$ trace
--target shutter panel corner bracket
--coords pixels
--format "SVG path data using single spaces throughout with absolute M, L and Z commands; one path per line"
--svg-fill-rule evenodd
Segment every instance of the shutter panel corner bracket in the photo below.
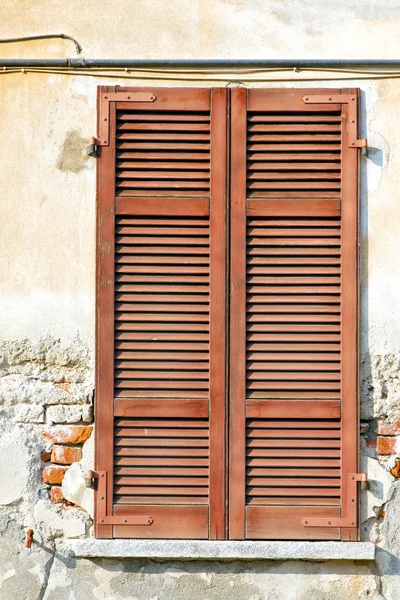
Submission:
M 154 521 L 151 516 L 143 516 L 139 515 L 131 516 L 111 516 L 107 515 L 107 471 L 89 471 L 86 476 L 86 479 L 94 480 L 98 480 L 97 489 L 97 523 L 103 525 L 125 525 L 148 526 L 152 525 Z
M 334 94 L 330 96 L 322 95 L 305 95 L 302 99 L 305 104 L 312 104 L 316 103 L 321 104 L 348 104 L 348 129 L 349 147 L 354 148 L 362 148 L 362 155 L 366 155 L 368 143 L 366 139 L 357 139 L 357 96 L 352 94 L 348 95 Z
M 336 527 L 357 528 L 357 523 L 358 504 L 357 501 L 357 482 L 361 482 L 364 486 L 367 482 L 367 474 L 363 473 L 351 473 L 348 475 L 349 479 L 349 493 L 348 504 L 346 512 L 346 516 L 337 518 L 305 518 L 302 522 L 305 527 Z
M 98 137 L 96 141 L 97 146 L 109 146 L 110 130 L 110 121 L 109 116 L 110 102 L 154 102 L 157 98 L 155 94 L 150 92 L 116 92 L 112 93 L 106 92 L 101 94 L 99 100 L 99 114 Z

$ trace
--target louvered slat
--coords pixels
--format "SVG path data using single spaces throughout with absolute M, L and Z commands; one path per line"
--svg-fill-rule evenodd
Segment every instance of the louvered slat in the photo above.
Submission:
M 114 481 L 114 503 L 119 504 L 183 504 L 189 503 L 208 504 L 209 476 L 208 462 L 209 452 L 209 428 L 208 419 L 174 419 L 162 418 L 154 419 L 150 418 L 115 418 Z
M 203 397 L 208 395 L 209 385 L 209 274 L 210 270 L 209 247 L 209 218 L 160 217 L 150 218 L 146 217 L 118 218 L 116 225 L 116 264 L 115 289 L 117 304 L 115 333 L 116 341 L 116 397 L 162 397 L 174 395 L 174 397 Z M 189 366 L 194 353 L 197 358 L 195 368 Z M 203 311 L 200 318 L 196 307 L 200 304 Z M 189 303 L 194 303 L 190 310 L 185 310 Z M 188 247 L 195 252 L 187 255 Z M 129 248 L 130 252 L 126 253 L 125 248 Z
M 249 111 L 247 121 L 248 156 L 247 175 L 247 197 L 300 197 L 301 195 L 309 197 L 340 197 L 341 185 L 341 114 L 320 112 L 312 115 L 303 112 L 282 114 L 276 112 L 264 113 Z
M 210 192 L 210 151 L 211 131 L 210 112 L 204 111 L 199 112 L 169 111 L 139 112 L 132 113 L 121 109 L 117 114 L 117 166 L 116 177 L 117 193 L 121 195 L 140 196 L 208 196 Z
M 310 217 L 303 219 L 294 217 L 278 218 L 248 218 L 247 294 L 248 298 L 247 323 L 247 334 L 248 350 L 252 352 L 247 361 L 247 394 L 249 398 L 276 397 L 277 392 L 282 397 L 294 397 L 297 391 L 302 395 L 306 389 L 309 398 L 328 397 L 338 398 L 340 393 L 340 336 L 341 328 L 340 309 L 341 295 L 340 280 L 341 234 L 340 219 Z M 265 250 L 290 243 L 296 250 L 290 258 L 275 253 L 272 257 L 257 252 L 261 241 Z M 277 304 L 274 313 L 266 312 L 263 307 L 278 301 L 286 306 L 283 312 Z M 325 300 L 324 313 L 315 308 L 316 294 Z M 265 367 L 260 366 L 265 360 L 265 352 L 273 343 L 274 351 Z M 309 253 L 315 246 L 319 247 L 318 262 L 314 263 Z M 301 311 L 293 298 L 301 293 Z M 317 356 L 324 348 L 330 352 L 322 359 Z M 260 312 L 254 312 L 253 302 L 260 302 Z M 287 361 L 288 350 L 297 361 Z M 323 255 L 325 250 L 334 249 L 335 254 Z M 332 258 L 336 261 L 337 268 L 330 267 Z M 305 258 L 307 262 L 298 267 L 298 261 Z
M 247 419 L 247 430 L 246 504 L 251 505 L 271 505 L 275 503 L 286 505 L 296 505 L 302 502 L 314 505 L 325 504 L 340 505 L 340 470 L 338 466 L 340 455 L 340 419 L 325 420 L 315 419 L 291 419 L 289 414 L 288 419 Z M 252 464 L 254 443 L 264 453 L 265 459 L 256 465 Z M 297 448 L 302 448 L 302 460 L 300 465 L 296 466 L 298 452 Z M 319 466 L 315 464 L 316 458 L 320 453 L 325 457 Z M 289 452 L 294 460 L 294 465 L 288 456 Z M 271 465 L 272 452 L 275 460 Z

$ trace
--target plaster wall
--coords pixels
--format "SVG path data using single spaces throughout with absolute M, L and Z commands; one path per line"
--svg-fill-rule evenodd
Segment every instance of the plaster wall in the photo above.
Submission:
M 132 72 L 109 77 L 69 75 L 57 73 L 0 73 L 0 110 L 1 132 L 0 157 L 0 346 L 0 443 L 8 460 L 1 465 L 0 526 L 0 597 L 44 600 L 85 598 L 147 600 L 235 598 L 247 599 L 360 598 L 398 599 L 400 548 L 398 534 L 398 483 L 391 473 L 397 453 L 377 454 L 375 437 L 376 421 L 400 420 L 400 314 L 399 239 L 400 225 L 399 190 L 400 79 L 358 79 L 358 73 L 331 74 L 320 72 L 234 72 L 227 74 Z M 306 564 L 299 561 L 240 563 L 157 563 L 150 561 L 72 559 L 56 551 L 58 539 L 91 535 L 90 498 L 77 497 L 81 480 L 72 478 L 64 495 L 87 510 L 49 502 L 49 488 L 40 481 L 40 453 L 47 449 L 42 427 L 54 423 L 90 423 L 93 392 L 95 250 L 95 159 L 85 156 L 85 147 L 96 130 L 96 89 L 98 85 L 161 85 L 245 85 L 249 87 L 361 87 L 362 93 L 362 126 L 370 146 L 369 157 L 362 162 L 361 217 L 361 339 L 362 369 L 363 467 L 368 469 L 373 484 L 363 497 L 363 539 L 373 539 L 380 549 L 375 563 Z M 400 53 L 400 1 L 312 0 L 307 3 L 278 0 L 137 0 L 131 3 L 115 0 L 54 1 L 4 0 L 0 6 L 0 38 L 61 31 L 79 39 L 88 58 L 397 58 Z M 73 46 L 63 39 L 0 46 L 2 57 L 75 57 Z M 32 526 L 38 539 L 31 551 L 23 548 L 24 532 Z M 91 463 L 89 449 L 81 468 Z

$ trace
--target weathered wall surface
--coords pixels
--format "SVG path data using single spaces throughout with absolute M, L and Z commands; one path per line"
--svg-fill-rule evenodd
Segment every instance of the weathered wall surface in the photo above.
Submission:
M 228 598 L 242 600 L 365 599 L 397 600 L 400 574 L 399 496 L 400 416 L 400 299 L 399 256 L 400 209 L 398 201 L 400 145 L 400 82 L 396 79 L 348 80 L 357 74 L 336 74 L 344 79 L 322 84 L 334 87 L 360 86 L 363 91 L 362 123 L 372 149 L 362 168 L 362 437 L 363 469 L 368 469 L 371 485 L 362 498 L 363 537 L 377 542 L 379 549 L 375 564 L 283 562 L 184 563 L 73 559 L 56 552 L 59 539 L 91 536 L 92 495 L 84 486 L 82 473 L 93 464 L 93 386 L 95 247 L 95 160 L 85 156 L 85 145 L 95 132 L 97 84 L 168 85 L 226 85 L 319 87 L 321 81 L 304 81 L 311 73 L 235 73 L 224 75 L 134 73 L 114 74 L 114 78 L 70 76 L 57 73 L 0 73 L 0 192 L 1 235 L 0 240 L 0 445 L 2 459 L 0 467 L 0 597 L 8 599 L 73 600 L 90 599 L 172 600 Z M 400 1 L 313 0 L 307 3 L 259 0 L 136 0 L 130 4 L 121 0 L 55 1 L 3 0 L 0 6 L 0 37 L 63 31 L 78 38 L 87 57 L 110 58 L 322 58 L 327 57 L 394 58 L 399 56 Z M 2 57 L 72 57 L 74 48 L 63 40 L 0 46 Z M 24 536 L 29 527 L 35 530 L 35 542 L 31 550 L 24 549 Z M 332 77 L 319 72 L 312 77 Z

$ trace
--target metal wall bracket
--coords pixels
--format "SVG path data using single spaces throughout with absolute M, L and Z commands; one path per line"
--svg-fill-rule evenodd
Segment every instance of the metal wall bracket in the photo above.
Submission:
M 357 528 L 357 481 L 366 484 L 367 480 L 367 475 L 364 473 L 355 473 L 349 474 L 348 495 L 349 493 L 348 504 L 345 511 L 346 516 L 338 518 L 305 518 L 301 523 L 306 527 L 336 527 Z
M 86 154 L 89 156 L 96 158 L 97 156 L 97 151 L 98 141 L 95 137 L 91 137 L 90 142 L 91 143 L 87 146 L 86 147 Z
M 348 104 L 348 129 L 349 147 L 362 149 L 362 154 L 365 155 L 368 144 L 366 139 L 357 139 L 357 97 L 354 95 L 346 95 L 334 94 L 330 96 L 324 95 L 305 95 L 302 99 L 305 104 Z
M 88 471 L 85 479 L 97 480 L 97 496 L 98 494 L 97 503 L 97 520 L 99 524 L 110 525 L 123 525 L 150 526 L 154 521 L 152 517 L 147 515 L 121 516 L 107 515 L 107 471 L 101 471 L 95 472 L 93 471 Z
M 156 99 L 156 94 L 145 92 L 114 92 L 112 93 L 102 93 L 100 97 L 99 108 L 99 120 L 97 146 L 108 146 L 110 134 L 109 125 L 110 120 L 109 115 L 110 102 L 154 102 Z

